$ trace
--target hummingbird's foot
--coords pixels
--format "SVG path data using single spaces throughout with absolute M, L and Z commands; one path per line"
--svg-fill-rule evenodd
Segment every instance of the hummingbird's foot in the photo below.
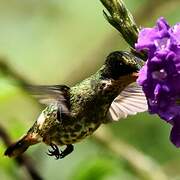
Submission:
M 74 149 L 73 145 L 72 144 L 68 144 L 70 145 L 67 145 L 64 151 L 61 151 L 60 156 L 61 159 L 70 154 Z
M 58 145 L 53 144 L 49 145 L 51 146 L 52 150 L 48 150 L 49 153 L 46 153 L 50 156 L 55 156 L 57 160 L 58 159 L 61 158 L 61 153 L 63 152 L 60 152 L 57 146 Z

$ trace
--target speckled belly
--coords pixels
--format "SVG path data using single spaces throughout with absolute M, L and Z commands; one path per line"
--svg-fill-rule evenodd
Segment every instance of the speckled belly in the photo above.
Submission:
M 73 144 L 78 142 L 90 135 L 100 126 L 100 124 L 94 123 L 82 123 L 78 122 L 80 123 L 76 123 L 73 125 L 62 128 L 55 134 L 54 135 L 51 139 L 52 142 L 58 145 L 62 145 Z

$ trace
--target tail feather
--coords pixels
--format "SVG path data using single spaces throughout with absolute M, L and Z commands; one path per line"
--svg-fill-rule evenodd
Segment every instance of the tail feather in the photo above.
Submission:
M 30 145 L 35 144 L 38 142 L 31 139 L 33 138 L 29 137 L 29 135 L 25 135 L 25 136 L 15 143 L 9 146 L 5 152 L 4 155 L 11 157 L 16 157 L 20 155 L 27 150 Z

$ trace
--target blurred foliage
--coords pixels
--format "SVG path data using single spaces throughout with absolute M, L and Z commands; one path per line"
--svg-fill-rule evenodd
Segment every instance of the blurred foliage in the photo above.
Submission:
M 107 23 L 103 16 L 102 10 L 104 9 L 101 3 L 96 0 L 73 0 L 69 1 L 63 0 L 46 0 L 42 1 L 38 0 L 0 0 L 0 54 L 13 69 L 32 83 L 37 84 L 63 84 L 72 85 L 93 73 L 100 67 L 108 53 L 115 50 L 127 49 L 127 45 L 121 38 L 116 30 Z M 44 179 L 79 180 L 88 180 L 92 179 L 97 180 L 135 180 L 139 178 L 135 172 L 129 167 L 127 162 L 110 153 L 107 149 L 103 148 L 89 139 L 76 145 L 74 153 L 62 160 L 56 161 L 45 154 L 48 148 L 44 145 L 38 145 L 31 148 L 27 152 L 33 159 L 38 170 Z M 174 147 L 168 139 L 170 127 L 156 117 L 145 113 L 121 121 L 121 122 L 109 125 L 109 127 L 115 136 L 121 138 L 158 162 L 171 179 L 180 179 L 180 161 L 179 150 Z M 19 88 L 15 84 L 13 80 L 0 74 L 0 122 L 8 131 L 13 140 L 18 139 L 31 125 L 38 116 L 40 110 L 38 105 Z M 180 4 L 179 0 L 168 1 L 132 0 L 124 0 L 127 6 L 137 19 L 141 26 L 153 26 L 158 16 L 165 16 L 171 24 L 176 23 L 180 18 L 179 8 Z M 21 179 L 26 174 L 22 167 L 18 167 L 12 160 L 2 156 L 5 147 L 0 140 L 0 179 L 7 180 Z M 152 8 L 148 10 L 150 3 Z M 144 14 L 139 15 L 142 11 Z

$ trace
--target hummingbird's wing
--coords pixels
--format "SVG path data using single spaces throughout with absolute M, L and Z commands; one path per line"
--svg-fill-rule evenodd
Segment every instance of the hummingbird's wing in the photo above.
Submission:
M 147 101 L 145 96 L 143 92 L 141 87 L 135 83 L 133 83 L 129 85 L 115 98 L 110 107 L 107 115 L 109 120 L 109 122 L 116 121 L 117 121 L 122 118 L 126 118 L 129 115 L 134 115 L 138 113 L 139 112 L 144 112 L 148 110 Z
M 27 88 L 27 89 L 32 95 L 38 99 L 41 104 L 45 104 L 48 105 L 57 101 L 59 102 L 63 102 L 68 101 L 69 97 L 69 93 L 68 93 L 70 88 L 64 85 L 54 85 L 50 86 L 46 85 L 39 86 L 33 85 L 29 85 Z

